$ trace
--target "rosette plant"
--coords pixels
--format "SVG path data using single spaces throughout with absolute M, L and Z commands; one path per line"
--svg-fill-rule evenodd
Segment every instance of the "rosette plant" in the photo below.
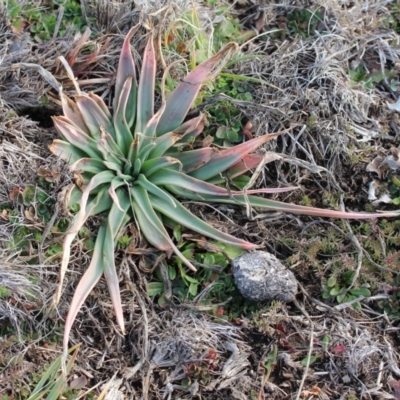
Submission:
M 190 145 L 204 128 L 205 120 L 201 114 L 191 119 L 185 119 L 204 82 L 215 77 L 224 65 L 237 50 L 237 44 L 229 44 L 213 57 L 199 65 L 187 75 L 163 103 L 158 111 L 154 113 L 154 102 L 156 59 L 152 37 L 148 40 L 143 57 L 140 79 L 137 84 L 135 66 L 130 47 L 130 41 L 136 29 L 132 29 L 124 39 L 116 79 L 115 94 L 112 113 L 100 97 L 92 93 L 86 94 L 79 91 L 74 102 L 61 92 L 61 99 L 64 116 L 54 117 L 54 123 L 62 139 L 55 139 L 49 149 L 62 159 L 70 163 L 75 176 L 75 186 L 68 196 L 67 201 L 71 205 L 78 203 L 80 207 L 73 220 L 64 240 L 60 283 L 54 303 L 59 301 L 64 276 L 69 262 L 71 245 L 88 217 L 101 213 L 105 215 L 104 223 L 99 228 L 90 265 L 79 282 L 72 300 L 66 321 L 63 348 L 67 349 L 70 330 L 80 308 L 92 289 L 104 273 L 110 293 L 118 324 L 124 333 L 124 322 L 114 253 L 115 243 L 120 231 L 130 221 L 134 220 L 140 231 L 155 249 L 179 256 L 188 268 L 195 270 L 190 260 L 186 259 L 173 242 L 166 227 L 172 221 L 209 238 L 248 250 L 257 249 L 256 245 L 217 230 L 193 214 L 180 203 L 179 198 L 211 203 L 228 203 L 238 205 L 249 205 L 277 211 L 326 217 L 351 218 L 360 219 L 393 214 L 373 214 L 349 213 L 288 204 L 255 196 L 254 193 L 273 193 L 294 189 L 290 188 L 237 191 L 226 188 L 224 176 L 234 179 L 261 163 L 262 155 L 253 152 L 267 141 L 275 138 L 280 134 L 270 134 L 255 138 L 233 147 L 224 149 L 213 147 L 194 148 Z

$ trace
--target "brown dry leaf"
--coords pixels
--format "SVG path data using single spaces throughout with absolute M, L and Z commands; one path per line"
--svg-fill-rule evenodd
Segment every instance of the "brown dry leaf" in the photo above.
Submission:
M 304 398 L 309 398 L 315 396 L 319 396 L 322 392 L 322 391 L 319 387 L 315 386 L 314 386 L 309 390 L 303 390 L 301 393 L 301 397 Z

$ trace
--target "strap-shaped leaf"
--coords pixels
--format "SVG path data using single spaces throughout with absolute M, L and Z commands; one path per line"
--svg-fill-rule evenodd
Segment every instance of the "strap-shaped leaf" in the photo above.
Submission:
M 172 157 L 164 156 L 166 157 L 162 157 L 148 160 L 143 163 L 141 168 L 141 172 L 147 177 L 149 177 L 158 170 L 166 168 L 175 164 L 180 164 L 180 161 L 177 159 Z
M 65 94 L 61 92 L 60 94 L 62 107 L 64 116 L 66 117 L 75 125 L 81 130 L 90 136 L 90 131 L 85 123 L 80 111 L 76 103 L 70 99 Z
M 229 43 L 218 53 L 213 57 L 204 62 L 198 66 L 186 76 L 178 86 L 167 99 L 165 109 L 157 126 L 156 135 L 160 136 L 166 133 L 174 130 L 181 125 L 198 94 L 204 82 L 216 76 L 227 62 L 237 50 L 238 46 L 234 43 Z
M 149 159 L 158 158 L 164 155 L 164 153 L 178 141 L 181 137 L 179 133 L 172 131 L 154 139 L 154 147 L 150 152 L 149 156 L 148 157 Z
M 221 196 L 225 197 L 227 196 L 244 194 L 243 191 L 232 191 L 194 178 L 180 172 L 168 169 L 160 169 L 148 178 L 154 185 L 159 186 L 164 185 L 168 187 L 179 187 L 188 191 L 202 195 Z M 274 193 L 285 192 L 296 189 L 295 187 L 287 187 L 285 188 L 263 188 L 246 190 L 246 194 L 269 193 Z
M 74 162 L 70 167 L 72 171 L 79 171 L 88 172 L 93 174 L 97 174 L 105 170 L 106 169 L 104 163 L 101 159 L 86 158 L 82 158 Z
M 97 158 L 101 155 L 98 150 L 96 146 L 96 141 L 78 128 L 74 125 L 65 117 L 53 117 L 53 121 L 58 131 L 65 140 L 81 151 L 85 153 L 92 158 Z
M 254 207 L 257 207 L 272 211 L 289 213 L 303 215 L 324 217 L 331 218 L 358 219 L 368 219 L 384 217 L 399 217 L 400 213 L 396 212 L 369 213 L 351 212 L 346 212 L 303 206 L 271 200 L 256 196 L 250 195 L 246 196 L 242 195 L 233 195 L 229 197 L 203 195 L 199 195 L 189 191 L 177 187 L 167 186 L 168 190 L 177 195 L 193 200 L 211 203 L 218 203 L 240 205 L 247 206 L 248 204 Z
M 258 248 L 258 246 L 220 231 L 214 228 L 190 212 L 177 201 L 171 197 L 175 203 L 176 207 L 174 208 L 169 207 L 167 203 L 163 199 L 150 195 L 150 200 L 153 207 L 162 214 L 177 222 L 183 226 L 201 234 L 225 243 L 233 245 L 244 249 L 251 250 Z
M 90 181 L 89 185 L 85 189 L 82 194 L 80 205 L 80 210 L 77 215 L 77 220 L 76 225 L 79 226 L 78 231 L 82 225 L 88 217 L 88 213 L 86 209 L 89 197 L 93 190 L 99 186 L 104 184 L 109 183 L 115 178 L 115 174 L 113 171 L 105 170 L 94 176 Z
M 54 154 L 64 161 L 70 163 L 74 163 L 80 159 L 85 157 L 85 153 L 74 146 L 70 143 L 59 139 L 55 139 L 49 146 L 49 150 Z
M 163 190 L 149 181 L 143 174 L 140 174 L 135 182 L 137 184 L 141 186 L 150 193 L 163 199 L 168 203 L 170 207 L 176 207 L 175 203 L 171 200 L 171 196 L 168 194 Z
M 200 113 L 200 115 L 185 122 L 181 126 L 177 131 L 183 131 L 184 133 L 181 138 L 175 145 L 181 145 L 193 143 L 196 138 L 201 134 L 204 128 L 206 119 L 204 114 Z
M 127 156 L 129 151 L 129 148 L 133 140 L 133 136 L 130 130 L 126 117 L 127 109 L 130 96 L 132 88 L 132 77 L 127 77 L 127 78 L 122 88 L 118 101 L 116 110 L 114 114 L 114 123 L 116 135 L 116 140 L 118 145 L 122 150 L 123 154 Z
M 125 82 L 128 77 L 132 77 L 132 85 L 126 109 L 126 120 L 129 127 L 131 127 L 135 118 L 136 112 L 136 105 L 137 87 L 135 66 L 130 47 L 130 42 L 133 36 L 139 28 L 139 24 L 131 29 L 125 37 L 121 51 L 116 78 L 115 93 L 113 104 L 114 114 L 118 107 L 118 102 Z
M 112 180 L 110 185 L 109 192 L 110 196 L 117 207 L 122 213 L 123 209 L 121 206 L 118 195 L 117 196 L 116 189 L 117 189 L 122 186 L 126 185 L 126 181 L 122 179 L 123 178 L 117 176 Z
M 248 154 L 239 161 L 231 167 L 226 171 L 226 175 L 231 179 L 242 175 L 248 171 L 257 167 L 263 159 L 264 155 L 262 154 Z M 218 184 L 224 183 L 225 181 L 224 176 L 218 175 L 208 180 L 209 183 Z
M 191 270 L 196 271 L 196 269 L 192 264 L 179 250 L 175 245 L 169 236 L 151 204 L 148 193 L 141 186 L 137 186 L 130 188 L 135 199 L 133 203 L 134 209 L 141 229 L 144 235 L 149 242 L 150 243 L 160 250 L 164 250 L 168 246 Z
M 271 134 L 252 139 L 248 141 L 230 148 L 225 149 L 218 153 L 214 154 L 208 163 L 196 170 L 190 173 L 191 176 L 201 180 L 207 180 L 219 174 L 235 164 L 239 161 L 246 155 L 255 150 L 266 142 L 275 138 L 284 133 L 283 131 L 279 133 Z
M 138 223 L 141 231 L 149 243 L 158 249 L 171 254 L 172 249 L 166 237 L 166 232 L 163 232 L 162 224 L 153 210 L 148 211 L 148 205 L 146 208 L 146 201 L 143 190 L 139 191 L 137 187 L 133 187 L 130 189 L 133 199 L 131 203 Z
M 125 221 L 126 214 L 131 205 L 128 196 L 124 190 L 118 190 L 117 195 L 120 206 L 117 206 L 115 202 L 111 208 L 107 219 L 107 223 L 103 249 L 102 248 L 104 273 L 110 293 L 116 316 L 118 324 L 123 334 L 125 333 L 122 307 L 119 286 L 118 277 L 115 266 L 115 257 L 114 253 L 115 249 L 115 241 L 118 234 Z
M 103 250 L 106 233 L 106 226 L 102 225 L 99 229 L 93 253 L 92 259 L 88 268 L 82 277 L 76 289 L 72 300 L 69 309 L 65 324 L 63 341 L 64 355 L 67 352 L 70 332 L 71 328 L 80 309 L 86 299 L 103 274 L 104 268 L 104 263 Z
M 89 130 L 91 135 L 95 139 L 99 139 L 101 134 L 100 127 L 101 127 L 113 137 L 115 138 L 115 134 L 114 127 L 111 120 L 108 116 L 92 97 L 85 95 L 76 96 L 76 102 L 78 107 L 85 122 L 85 123 Z
M 182 166 L 182 171 L 186 173 L 193 171 L 198 169 L 204 165 L 209 162 L 213 155 L 217 154 L 218 150 L 215 148 L 206 147 L 198 149 L 186 151 L 178 153 L 168 153 L 169 156 L 177 159 L 181 162 Z
M 54 299 L 54 305 L 57 305 L 61 297 L 63 282 L 70 258 L 71 246 L 73 241 L 89 216 L 95 215 L 110 208 L 111 204 L 111 199 L 106 190 L 104 189 L 87 202 L 86 213 L 82 215 L 80 210 L 74 218 L 63 241 L 63 254 L 60 271 L 60 281 Z
M 152 36 L 151 34 L 144 52 L 142 65 L 142 69 L 139 82 L 137 102 L 137 118 L 135 130 L 138 132 L 143 132 L 145 127 L 154 115 L 154 94 L 155 84 L 156 64 L 156 60 Z
M 89 92 L 88 95 L 100 108 L 107 117 L 107 118 L 111 120 L 112 117 L 110 112 L 107 106 L 102 98 L 94 93 L 95 92 Z

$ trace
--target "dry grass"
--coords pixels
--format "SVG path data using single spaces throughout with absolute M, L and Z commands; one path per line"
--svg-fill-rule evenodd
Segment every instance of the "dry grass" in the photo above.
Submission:
M 229 323 L 220 321 L 189 304 L 161 309 L 144 292 L 151 275 L 142 273 L 138 256 L 120 252 L 118 261 L 128 334 L 123 338 L 114 324 L 111 303 L 102 285 L 93 291 L 76 323 L 71 342 L 84 342 L 74 370 L 75 376 L 87 376 L 87 390 L 97 381 L 96 392 L 109 383 L 107 399 L 219 399 L 224 398 L 247 399 L 396 399 L 392 386 L 400 379 L 397 326 L 395 321 L 376 311 L 372 301 L 363 300 L 361 310 L 355 311 L 349 304 L 339 308 L 320 300 L 321 282 L 325 282 L 331 272 L 329 260 L 321 268 L 301 253 L 293 255 L 282 243 L 290 239 L 307 247 L 306 231 L 318 239 L 328 228 L 323 221 L 286 216 L 262 215 L 244 225 L 241 217 L 229 214 L 235 223 L 228 230 L 246 229 L 252 238 L 283 258 L 292 255 L 292 270 L 305 288 L 296 304 L 263 306 L 250 320 L 244 316 Z M 265 165 L 257 184 L 268 185 L 278 182 L 302 185 L 303 191 L 288 197 L 287 201 L 300 201 L 303 193 L 319 204 L 324 203 L 323 191 L 343 193 L 345 205 L 363 210 L 368 203 L 365 183 L 371 179 L 364 167 L 379 151 L 399 144 L 395 128 L 399 117 L 386 106 L 397 99 L 398 93 L 381 84 L 368 91 L 362 83 L 350 85 L 349 71 L 362 61 L 369 72 L 399 69 L 398 35 L 381 24 L 388 15 L 388 1 L 356 1 L 352 4 L 326 0 L 317 5 L 323 8 L 327 33 L 301 38 L 252 39 L 241 46 L 243 55 L 258 55 L 253 59 L 236 63 L 232 72 L 263 80 L 264 84 L 253 84 L 253 102 L 236 102 L 242 116 L 250 120 L 258 134 L 270 133 L 292 127 L 292 131 L 266 149 L 280 153 L 281 159 Z M 26 206 L 12 204 L 9 193 L 35 181 L 39 167 L 56 165 L 46 148 L 56 134 L 52 128 L 40 126 L 24 115 L 35 115 L 31 108 L 42 106 L 47 114 L 59 112 L 56 89 L 51 84 L 53 77 L 72 95 L 73 87 L 57 60 L 61 54 L 73 65 L 84 90 L 97 92 L 110 103 L 123 33 L 134 23 L 152 21 L 159 30 L 170 26 L 193 7 L 187 1 L 169 1 L 133 2 L 81 1 L 88 17 L 96 17 L 91 28 L 99 33 L 91 40 L 87 32 L 74 36 L 71 32 L 44 45 L 34 45 L 27 34 L 14 35 L 5 19 L 4 5 L 0 4 L 0 206 L 10 204 L 18 211 L 12 224 L 9 215 L 0 213 L 0 286 L 12 291 L 12 296 L 0 296 L 0 331 L 10 325 L 19 338 L 6 331 L 0 341 L 2 376 L 0 391 L 10 392 L 10 385 L 5 382 L 17 366 L 29 362 L 44 365 L 53 357 L 58 344 L 46 345 L 47 338 L 57 337 L 60 322 L 65 316 L 76 279 L 84 270 L 89 258 L 81 240 L 75 245 L 64 297 L 60 309 L 44 318 L 44 311 L 56 286 L 58 257 L 42 258 L 40 265 L 31 265 L 59 236 L 50 234 L 39 247 L 33 247 L 24 255 L 9 247 L 9 241 L 20 226 L 44 233 L 51 227 L 40 221 L 26 219 Z M 287 1 L 276 3 L 242 1 L 229 11 L 249 24 L 262 20 L 267 29 L 274 29 L 282 16 L 304 7 L 304 3 Z M 365 246 L 365 236 L 353 233 L 354 226 L 338 224 L 337 238 L 347 246 L 344 251 L 353 262 L 348 267 L 372 275 L 365 265 L 369 256 L 357 254 L 358 246 Z M 378 283 L 375 295 L 384 296 L 385 277 L 398 275 L 398 265 L 388 267 L 382 255 L 382 273 L 376 271 Z M 209 379 L 200 385 L 198 380 L 188 389 L 182 384 L 194 364 L 209 372 Z M 215 10 L 198 6 L 201 25 L 210 34 L 214 28 Z M 68 171 L 58 164 L 62 172 L 50 195 L 53 200 L 72 179 Z M 276 344 L 279 348 L 273 372 L 268 375 L 265 366 Z M 36 329 L 40 332 L 36 341 L 24 341 L 26 332 Z M 178 54 L 163 54 L 166 63 L 183 57 Z M 144 42 L 139 36 L 136 44 L 139 55 Z M 184 69 L 182 64 L 172 72 L 178 76 Z M 314 363 L 306 362 L 308 354 L 317 357 Z M 379 229 L 371 223 L 373 234 L 380 236 Z M 323 347 L 323 337 L 329 337 L 329 345 Z M 384 243 L 385 249 L 400 245 Z M 356 235 L 359 241 L 347 239 Z

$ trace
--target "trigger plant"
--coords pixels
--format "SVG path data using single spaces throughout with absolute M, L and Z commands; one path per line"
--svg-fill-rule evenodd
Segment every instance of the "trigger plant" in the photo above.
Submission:
M 156 65 L 156 56 L 151 36 L 144 51 L 141 74 L 138 80 L 129 42 L 137 29 L 133 27 L 123 42 L 116 79 L 115 95 L 111 112 L 99 96 L 78 90 L 74 102 L 61 92 L 63 116 L 52 118 L 61 138 L 54 140 L 49 149 L 70 164 L 75 177 L 75 184 L 66 199 L 70 205 L 79 204 L 79 208 L 64 239 L 59 288 L 55 297 L 55 305 L 60 300 L 64 276 L 69 262 L 71 246 L 78 233 L 89 217 L 103 213 L 104 221 L 98 232 L 90 264 L 76 288 L 65 324 L 64 341 L 64 354 L 66 354 L 71 327 L 83 303 L 103 274 L 107 283 L 119 327 L 124 333 L 124 320 L 114 253 L 117 236 L 128 222 L 135 221 L 141 234 L 159 251 L 177 255 L 188 268 L 195 271 L 192 262 L 181 253 L 171 238 L 166 224 L 171 221 L 207 237 L 246 250 L 255 250 L 256 245 L 220 231 L 194 215 L 181 204 L 180 199 L 211 203 L 223 203 L 259 207 L 270 210 L 327 217 L 362 219 L 393 214 L 349 213 L 288 204 L 256 196 L 255 193 L 275 193 L 294 189 L 293 187 L 239 191 L 225 189 L 226 177 L 233 179 L 256 167 L 262 161 L 262 155 L 253 152 L 258 148 L 281 133 L 270 134 L 252 139 L 230 148 L 205 147 L 193 149 L 189 144 L 202 132 L 206 121 L 202 114 L 187 120 L 186 117 L 204 82 L 214 78 L 237 50 L 237 44 L 230 43 L 214 56 L 193 69 L 163 103 L 158 111 L 154 112 L 154 100 Z

